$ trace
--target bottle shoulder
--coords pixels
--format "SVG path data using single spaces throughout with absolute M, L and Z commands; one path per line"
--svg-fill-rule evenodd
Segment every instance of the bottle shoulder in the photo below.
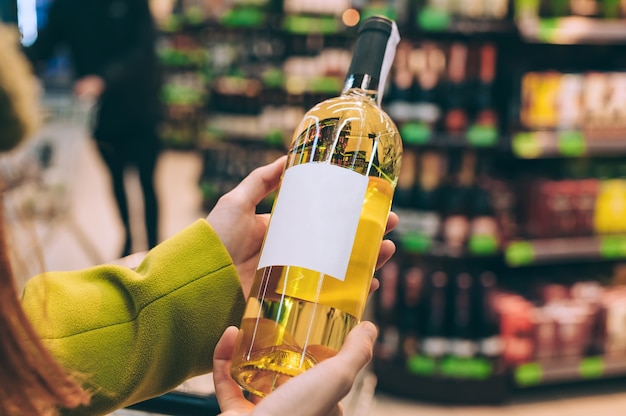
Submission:
M 343 94 L 338 96 L 330 98 L 315 105 L 306 113 L 305 117 L 312 117 L 320 120 L 333 119 L 349 120 L 354 125 L 356 121 L 360 121 L 364 123 L 364 127 L 376 131 L 384 131 L 399 135 L 396 124 L 386 111 L 384 111 L 372 97 L 366 95 L 350 94 Z

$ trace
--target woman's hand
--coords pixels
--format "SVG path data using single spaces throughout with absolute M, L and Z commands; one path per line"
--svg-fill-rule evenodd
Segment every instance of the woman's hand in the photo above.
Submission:
M 269 214 L 256 214 L 256 206 L 273 191 L 277 188 L 285 165 L 286 156 L 283 156 L 272 163 L 255 169 L 232 190 L 221 197 L 207 217 L 207 221 L 210 223 L 231 256 L 240 278 L 244 294 L 247 298 L 252 285 L 261 247 L 269 221 Z
M 331 416 L 343 414 L 340 402 L 350 391 L 357 375 L 371 361 L 374 342 L 377 336 L 377 328 L 370 322 L 363 321 L 349 333 L 343 346 L 337 355 L 324 361 L 290 380 L 256 404 L 246 400 L 240 387 L 230 376 L 231 359 L 238 331 L 236 327 L 229 327 L 218 343 L 214 352 L 213 375 L 217 397 L 223 416 L 297 415 L 302 416 Z
M 255 214 L 256 206 L 273 191 L 278 187 L 287 157 L 283 156 L 272 163 L 258 168 L 253 171 L 231 191 L 221 197 L 207 217 L 207 221 L 210 223 L 231 256 L 240 278 L 244 294 L 247 297 L 251 288 L 259 257 L 261 247 L 269 221 L 269 214 Z M 389 240 L 383 240 L 380 250 L 376 268 L 378 269 L 390 259 L 395 251 L 395 244 Z M 386 232 L 390 231 L 398 225 L 398 218 L 395 213 L 391 213 L 387 222 Z M 379 282 L 374 278 L 371 290 L 376 290 Z

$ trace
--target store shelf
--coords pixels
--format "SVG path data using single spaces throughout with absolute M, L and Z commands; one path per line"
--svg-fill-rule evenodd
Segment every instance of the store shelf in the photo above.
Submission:
M 580 131 L 564 131 L 560 132 L 550 131 L 518 132 L 512 136 L 511 143 L 513 154 L 519 158 L 528 159 L 555 157 L 577 157 L 585 155 L 599 156 L 604 155 L 613 155 L 626 149 L 626 131 L 606 130 L 592 139 Z
M 619 43 L 626 42 L 626 19 L 598 19 L 575 16 L 549 19 L 526 18 L 518 21 L 518 26 L 520 34 L 526 41 L 533 42 L 540 42 L 558 44 L 574 44 L 587 43 L 596 44 Z
M 524 240 L 512 241 L 505 246 L 505 259 L 507 264 L 512 267 L 559 262 L 572 262 L 594 260 L 613 260 L 626 258 L 626 235 L 612 235 L 608 236 L 601 236 Z
M 454 16 L 453 14 L 448 11 L 431 7 L 425 7 L 418 13 L 417 20 L 417 26 L 424 31 L 429 32 L 435 32 L 453 34 L 465 34 L 469 35 L 482 34 L 496 34 L 515 33 L 516 28 L 513 22 L 507 19 L 473 19 Z
M 419 122 L 405 122 L 399 125 L 399 129 L 405 145 L 410 146 L 454 147 L 496 148 L 503 142 L 496 128 L 491 127 L 477 126 L 472 126 L 465 133 L 455 134 L 451 134 L 439 132 L 434 132 L 427 126 Z
M 515 385 L 522 388 L 548 384 L 553 384 L 565 382 L 600 379 L 614 377 L 618 377 L 626 375 L 626 356 L 616 357 L 595 356 L 580 359 L 562 360 L 543 363 L 535 362 L 518 365 L 514 370 L 513 377 Z

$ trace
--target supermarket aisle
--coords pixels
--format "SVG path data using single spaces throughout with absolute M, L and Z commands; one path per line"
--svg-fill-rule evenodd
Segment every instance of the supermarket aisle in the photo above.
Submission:
M 373 398 L 369 411 L 361 407 L 357 413 L 346 416 L 414 416 L 491 416 L 507 414 L 511 416 L 579 416 L 587 415 L 618 416 L 626 415 L 626 383 L 609 387 L 579 387 L 566 390 L 541 391 L 517 396 L 504 406 L 486 407 L 439 406 L 404 400 L 381 394 Z M 122 243 L 121 226 L 113 213 L 114 207 L 105 171 L 89 140 L 84 140 L 79 145 L 78 174 L 72 176 L 72 216 L 94 245 L 104 261 L 113 260 Z M 157 177 L 161 208 L 162 237 L 169 236 L 203 215 L 200 208 L 200 195 L 196 185 L 202 162 L 196 153 L 167 151 L 159 163 Z M 48 269 L 75 269 L 88 266 L 93 263 L 73 234 L 67 228 L 59 227 L 55 237 L 44 249 Z M 191 388 L 209 393 L 212 389 L 210 377 L 206 376 L 192 380 Z M 132 200 L 134 224 L 140 229 L 139 212 L 141 207 L 140 200 Z M 115 413 L 116 416 L 146 416 L 141 412 L 124 410 Z M 129 174 L 128 185 L 139 192 L 135 176 Z M 143 250 L 145 241 L 137 241 L 136 250 Z

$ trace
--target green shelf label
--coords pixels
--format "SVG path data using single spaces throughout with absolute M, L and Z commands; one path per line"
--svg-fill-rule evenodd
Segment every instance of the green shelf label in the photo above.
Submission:
M 432 240 L 429 236 L 418 233 L 413 232 L 409 232 L 401 236 L 400 239 L 403 250 L 409 253 L 425 253 L 429 252 L 432 246 Z
M 371 6 L 367 7 L 362 11 L 361 16 L 361 22 L 368 18 L 372 16 L 378 15 L 382 15 L 391 19 L 397 20 L 397 13 L 394 7 L 381 5 L 382 6 Z
M 514 376 L 516 383 L 520 386 L 530 386 L 539 384 L 541 382 L 543 374 L 543 370 L 541 366 L 537 363 L 527 363 L 519 366 L 515 369 Z
M 343 85 L 340 79 L 336 77 L 315 77 L 310 81 L 309 90 L 313 92 L 335 94 L 342 90 L 341 89 Z
M 231 9 L 222 16 L 221 21 L 225 26 L 236 27 L 257 27 L 262 25 L 265 20 L 265 14 L 262 10 L 252 7 L 243 7 L 239 8 Z
M 536 158 L 540 156 L 542 151 L 541 146 L 535 136 L 531 133 L 519 133 L 514 135 L 512 139 L 512 145 L 513 151 L 517 156 L 528 159 L 532 159 Z
M 558 31 L 560 19 L 555 18 L 553 19 L 541 19 L 539 22 L 537 36 L 538 40 L 548 43 L 554 42 L 556 39 L 556 35 Z
M 468 129 L 467 134 L 467 140 L 470 145 L 477 147 L 492 147 L 496 145 L 498 140 L 498 133 L 496 128 L 492 126 L 486 126 L 474 125 Z
M 441 368 L 441 374 L 451 378 L 472 379 L 483 380 L 488 379 L 492 374 L 492 364 L 488 361 L 484 359 L 455 357 L 447 357 L 442 361 Z
M 280 69 L 274 68 L 275 69 L 270 69 L 264 72 L 262 76 L 263 81 L 265 85 L 271 88 L 279 88 L 283 86 L 285 81 L 284 73 Z
M 600 245 L 600 257 L 607 259 L 614 259 L 619 258 L 626 257 L 626 237 L 622 236 L 607 236 L 601 238 Z
M 558 147 L 562 155 L 570 157 L 577 157 L 586 154 L 586 141 L 584 136 L 581 132 L 575 131 L 571 131 L 569 132 L 563 132 L 559 134 L 558 139 Z
M 435 374 L 437 369 L 436 361 L 432 358 L 420 355 L 416 355 L 411 357 L 407 360 L 407 368 L 410 373 L 418 375 L 427 376 L 431 376 Z
M 498 243 L 496 238 L 490 235 L 475 235 L 469 238 L 468 245 L 468 249 L 471 254 L 480 255 L 489 255 L 497 253 L 498 249 Z
M 291 16 L 286 16 L 283 22 L 283 28 L 287 31 L 294 34 L 307 34 L 311 33 L 330 34 L 338 33 L 341 29 L 339 20 L 333 16 L 325 17 L 315 17 L 296 15 L 289 15 Z
M 283 135 L 282 131 L 278 130 L 273 130 L 268 133 L 265 138 L 266 143 L 267 143 L 271 146 L 275 147 L 279 147 L 283 146 Z
M 430 7 L 425 7 L 418 13 L 417 21 L 418 26 L 427 31 L 445 31 L 451 26 L 451 14 L 446 10 Z
M 405 143 L 410 144 L 418 145 L 428 143 L 432 135 L 431 128 L 427 124 L 419 122 L 407 122 L 402 124 L 400 128 L 400 134 L 402 138 Z
M 518 242 L 514 242 L 509 245 L 505 251 L 505 255 L 507 263 L 512 266 L 518 266 L 530 264 L 534 261 L 534 248 L 532 244 L 528 242 L 522 241 Z
M 582 378 L 590 379 L 594 378 L 598 378 L 603 376 L 605 367 L 604 361 L 602 357 L 589 357 L 582 359 L 579 365 L 579 373 Z

